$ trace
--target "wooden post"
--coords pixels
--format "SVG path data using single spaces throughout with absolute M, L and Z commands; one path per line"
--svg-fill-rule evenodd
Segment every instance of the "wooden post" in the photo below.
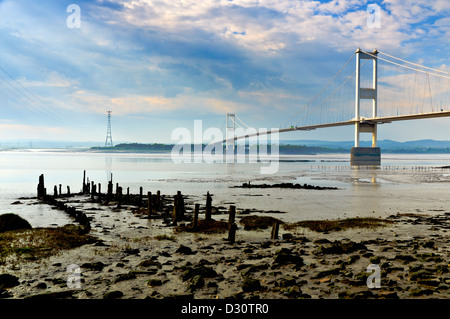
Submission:
M 70 195 L 70 186 L 67 186 L 67 195 Z
M 184 200 L 182 196 L 181 191 L 177 191 L 177 220 L 183 220 L 184 218 Z
M 228 241 L 233 244 L 234 244 L 237 225 L 235 223 L 235 206 L 231 205 L 229 210 L 229 214 L 228 229 L 229 230 L 228 237 Z
M 110 181 L 108 182 L 108 186 L 107 199 L 108 201 L 111 200 L 112 196 L 113 186 L 112 181 Z
M 44 184 L 44 174 L 41 174 L 39 177 L 39 181 L 37 189 L 37 196 L 38 198 L 42 198 L 45 197 L 46 193 L 45 187 Z
M 156 210 L 159 211 L 161 210 L 161 203 L 160 190 L 157 191 L 156 204 Z
M 151 192 L 149 192 L 147 193 L 148 203 L 148 214 L 150 215 L 152 211 L 152 196 Z
M 101 183 L 98 183 L 98 200 L 100 203 L 102 195 L 101 192 Z
M 57 191 L 57 187 L 55 184 L 54 189 L 54 195 L 52 196 L 57 197 L 58 193 Z
M 206 205 L 205 220 L 211 220 L 211 219 L 212 206 L 211 208 L 212 201 L 211 197 L 208 190 L 207 194 Z
M 82 193 L 85 194 L 86 190 L 86 170 L 84 170 L 83 175 L 83 184 Z
M 177 207 L 178 203 L 177 202 L 177 195 L 174 196 L 173 208 L 172 223 L 173 225 L 177 225 Z
M 62 193 L 62 184 L 59 184 L 59 194 L 61 197 Z
M 271 235 L 271 239 L 278 239 L 279 223 L 279 221 L 275 221 L 272 228 Z
M 138 202 L 138 207 L 141 207 L 142 203 L 143 193 L 143 189 L 144 188 L 140 187 L 140 190 Z
M 122 198 L 122 187 L 119 186 L 117 189 L 117 192 L 118 206 L 116 207 L 121 208 Z
M 194 214 L 193 219 L 193 229 L 196 230 L 198 226 L 198 217 L 200 204 L 195 204 Z

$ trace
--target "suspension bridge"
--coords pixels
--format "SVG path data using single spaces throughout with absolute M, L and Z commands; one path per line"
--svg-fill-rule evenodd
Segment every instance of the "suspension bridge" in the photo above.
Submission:
M 252 131 L 236 114 L 228 113 L 226 119 L 226 139 L 221 142 L 226 144 L 226 149 L 235 149 L 236 140 L 267 134 L 313 130 L 323 128 L 353 125 L 355 129 L 355 143 L 351 150 L 351 165 L 381 165 L 381 151 L 377 144 L 377 137 L 378 125 L 399 121 L 445 117 L 450 116 L 450 72 L 443 70 L 429 67 L 401 59 L 389 54 L 375 50 L 368 52 L 358 49 L 356 51 L 331 80 L 308 102 L 284 122 L 276 126 L 279 129 L 260 132 Z M 372 147 L 360 147 L 360 133 L 372 133 Z M 239 136 L 235 134 L 237 126 L 244 129 L 245 133 Z

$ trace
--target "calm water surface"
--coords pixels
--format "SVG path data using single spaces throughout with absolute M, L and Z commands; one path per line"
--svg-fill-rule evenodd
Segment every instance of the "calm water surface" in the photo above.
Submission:
M 61 184 L 64 193 L 69 185 L 73 193 L 81 190 L 84 169 L 91 181 L 102 184 L 103 192 L 112 173 L 114 183 L 118 183 L 125 188 L 130 187 L 130 193 L 138 193 L 141 185 L 145 192 L 160 190 L 162 194 L 173 195 L 179 190 L 185 195 L 193 195 L 192 199 L 204 205 L 204 196 L 208 190 L 213 196 L 213 205 L 227 206 L 232 203 L 239 209 L 252 208 L 284 211 L 276 217 L 289 221 L 312 219 L 341 218 L 355 216 L 386 216 L 400 212 L 433 212 L 450 211 L 450 170 L 435 168 L 450 165 L 450 155 L 407 155 L 389 154 L 383 155 L 381 169 L 351 169 L 348 154 L 302 156 L 281 156 L 277 174 L 264 175 L 260 174 L 260 168 L 269 164 L 253 163 L 226 164 L 222 163 L 209 164 L 187 163 L 177 164 L 172 161 L 169 154 L 95 153 L 68 151 L 34 150 L 0 151 L 0 213 L 15 212 L 27 219 L 34 227 L 65 224 L 70 221 L 64 213 L 52 210 L 44 205 L 10 205 L 19 198 L 35 196 L 39 175 L 44 173 L 47 192 L 53 194 L 53 186 Z M 321 186 L 335 186 L 338 190 L 242 189 L 232 187 L 250 181 L 254 184 L 284 182 L 306 183 Z

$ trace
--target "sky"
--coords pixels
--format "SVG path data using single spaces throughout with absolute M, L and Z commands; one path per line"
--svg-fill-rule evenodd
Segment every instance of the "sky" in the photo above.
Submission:
M 368 51 L 377 49 L 403 59 L 435 68 L 450 71 L 450 2 L 446 0 L 325 1 L 261 0 L 188 0 L 170 1 L 132 0 L 62 1 L 0 0 L 0 140 L 36 139 L 105 142 L 107 127 L 107 110 L 112 111 L 111 121 L 113 142 L 174 143 L 172 132 L 180 127 L 194 132 L 194 120 L 202 120 L 203 129 L 213 127 L 224 130 L 226 113 L 236 113 L 247 125 L 256 129 L 278 127 L 315 96 L 346 62 L 358 48 Z M 378 128 L 378 138 L 402 141 L 424 139 L 450 140 L 449 118 L 391 123 Z M 352 140 L 354 135 L 352 126 L 284 134 L 280 139 Z M 370 5 L 379 7 L 379 24 L 374 27 Z

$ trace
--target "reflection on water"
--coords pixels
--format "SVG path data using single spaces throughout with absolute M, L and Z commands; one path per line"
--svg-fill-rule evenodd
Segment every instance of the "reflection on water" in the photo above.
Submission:
M 450 165 L 450 155 L 404 155 L 390 154 L 383 156 L 381 168 L 350 167 L 348 154 L 282 156 L 277 174 L 260 175 L 260 167 L 268 163 L 189 163 L 177 164 L 172 162 L 169 154 L 115 154 L 63 152 L 0 152 L 0 202 L 1 212 L 17 212 L 32 220 L 32 226 L 66 223 L 63 214 L 38 205 L 9 205 L 22 196 L 35 196 L 39 175 L 44 174 L 47 189 L 53 189 L 53 185 L 62 184 L 65 190 L 67 185 L 75 192 L 81 190 L 84 169 L 89 180 L 106 186 L 112 175 L 113 183 L 118 183 L 125 189 L 129 187 L 131 193 L 137 193 L 142 185 L 145 192 L 160 190 L 162 194 L 173 195 L 178 191 L 194 196 L 192 200 L 202 204 L 207 190 L 213 195 L 213 205 L 227 205 L 235 202 L 237 209 L 254 208 L 264 210 L 278 210 L 287 212 L 276 217 L 289 221 L 304 219 L 337 218 L 352 216 L 385 216 L 402 211 L 450 210 L 446 203 L 449 196 L 450 176 L 448 170 L 435 168 Z M 337 190 L 253 189 L 231 188 L 249 181 L 253 183 L 267 183 L 290 182 L 340 188 Z

